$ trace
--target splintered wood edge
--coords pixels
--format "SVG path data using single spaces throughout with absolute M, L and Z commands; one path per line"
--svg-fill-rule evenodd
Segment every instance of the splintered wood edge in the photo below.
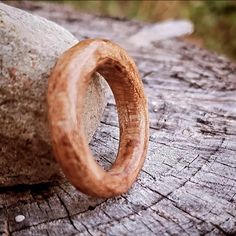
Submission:
M 54 153 L 56 158 L 69 181 L 78 189 L 83 192 L 90 195 L 100 197 L 112 197 L 127 192 L 135 180 L 143 165 L 147 152 L 149 127 L 148 122 L 148 115 L 147 102 L 145 97 L 142 83 L 137 69 L 133 61 L 122 48 L 110 41 L 101 39 L 90 39 L 82 41 L 64 53 L 59 59 L 53 70 L 49 80 L 47 97 L 48 105 L 48 115 L 51 131 L 51 136 Z M 92 76 L 95 72 L 99 72 L 106 80 L 111 88 L 115 98 L 118 113 L 120 130 L 120 141 L 119 148 L 116 160 L 108 171 L 103 170 L 96 162 L 93 158 L 85 134 L 82 116 L 84 107 L 84 100 L 88 85 L 92 78 Z

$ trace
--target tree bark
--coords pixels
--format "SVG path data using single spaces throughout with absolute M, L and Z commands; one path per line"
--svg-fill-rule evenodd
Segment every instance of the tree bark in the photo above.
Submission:
M 149 101 L 150 123 L 151 132 L 148 156 L 143 169 L 137 181 L 128 193 L 112 199 L 98 199 L 86 196 L 80 193 L 65 180 L 47 184 L 0 189 L 0 232 L 6 235 L 70 235 L 74 234 L 83 235 L 236 235 L 236 229 L 236 76 L 236 66 L 227 59 L 176 39 L 167 40 L 152 44 L 144 48 L 139 48 L 129 44 L 127 39 L 142 28 L 142 23 L 130 21 L 93 16 L 79 13 L 64 6 L 51 6 L 46 4 L 26 2 L 19 5 L 32 13 L 41 15 L 60 24 L 77 36 L 79 39 L 89 37 L 102 37 L 114 40 L 124 46 L 135 59 L 141 74 Z M 98 161 L 104 168 L 108 168 L 114 160 L 118 146 L 119 132 L 114 100 L 110 98 L 102 121 L 90 145 Z M 19 215 L 24 215 L 25 219 L 17 223 L 15 218 Z

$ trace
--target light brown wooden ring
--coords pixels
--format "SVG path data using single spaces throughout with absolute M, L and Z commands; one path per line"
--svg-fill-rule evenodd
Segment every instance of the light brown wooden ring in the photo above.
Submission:
M 143 86 L 136 67 L 133 61 L 122 48 L 108 40 L 96 39 L 92 39 L 82 41 L 64 53 L 59 59 L 53 70 L 49 80 L 47 97 L 48 105 L 48 115 L 51 132 L 52 143 L 55 156 L 62 168 L 66 176 L 74 186 L 84 193 L 94 196 L 101 197 L 110 197 L 127 192 L 135 180 L 143 165 L 147 150 L 149 129 L 147 103 L 144 93 Z M 115 98 L 119 118 L 120 136 L 119 148 L 116 160 L 109 171 L 105 171 L 93 158 L 84 131 L 82 117 L 84 100 L 87 88 L 94 72 L 99 72 L 106 80 L 111 88 Z

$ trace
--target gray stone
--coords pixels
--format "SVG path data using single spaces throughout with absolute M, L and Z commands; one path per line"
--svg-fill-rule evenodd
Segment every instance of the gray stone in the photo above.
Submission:
M 69 32 L 60 26 L 41 17 L 33 15 L 21 10 L 0 3 L 0 125 L 0 186 L 46 182 L 56 177 L 60 172 L 52 153 L 47 117 L 46 95 L 47 89 L 47 82 L 51 71 L 58 57 L 66 50 L 79 41 Z M 103 79 L 96 75 L 89 87 L 85 101 L 85 106 L 84 119 L 86 132 L 89 140 L 90 140 L 100 120 L 106 104 L 105 93 L 106 89 Z

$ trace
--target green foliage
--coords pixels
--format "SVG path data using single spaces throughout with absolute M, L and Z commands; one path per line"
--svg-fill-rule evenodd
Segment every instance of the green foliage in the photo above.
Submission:
M 189 9 L 188 18 L 191 19 L 195 26 L 195 35 L 201 37 L 204 41 L 204 45 L 208 48 L 217 52 L 224 53 L 233 58 L 236 59 L 236 1 L 197 1 L 199 2 L 190 1 L 186 7 Z
M 150 1 L 145 0 L 135 1 L 116 1 L 110 0 L 104 1 L 100 0 L 94 1 L 68 1 L 71 3 L 79 10 L 101 15 L 133 19 L 137 19 L 150 22 L 154 22 L 171 18 L 186 18 L 191 20 L 195 26 L 195 32 L 193 36 L 203 42 L 203 45 L 211 50 L 226 54 L 236 60 L 236 1 L 223 0 L 187 1 Z

